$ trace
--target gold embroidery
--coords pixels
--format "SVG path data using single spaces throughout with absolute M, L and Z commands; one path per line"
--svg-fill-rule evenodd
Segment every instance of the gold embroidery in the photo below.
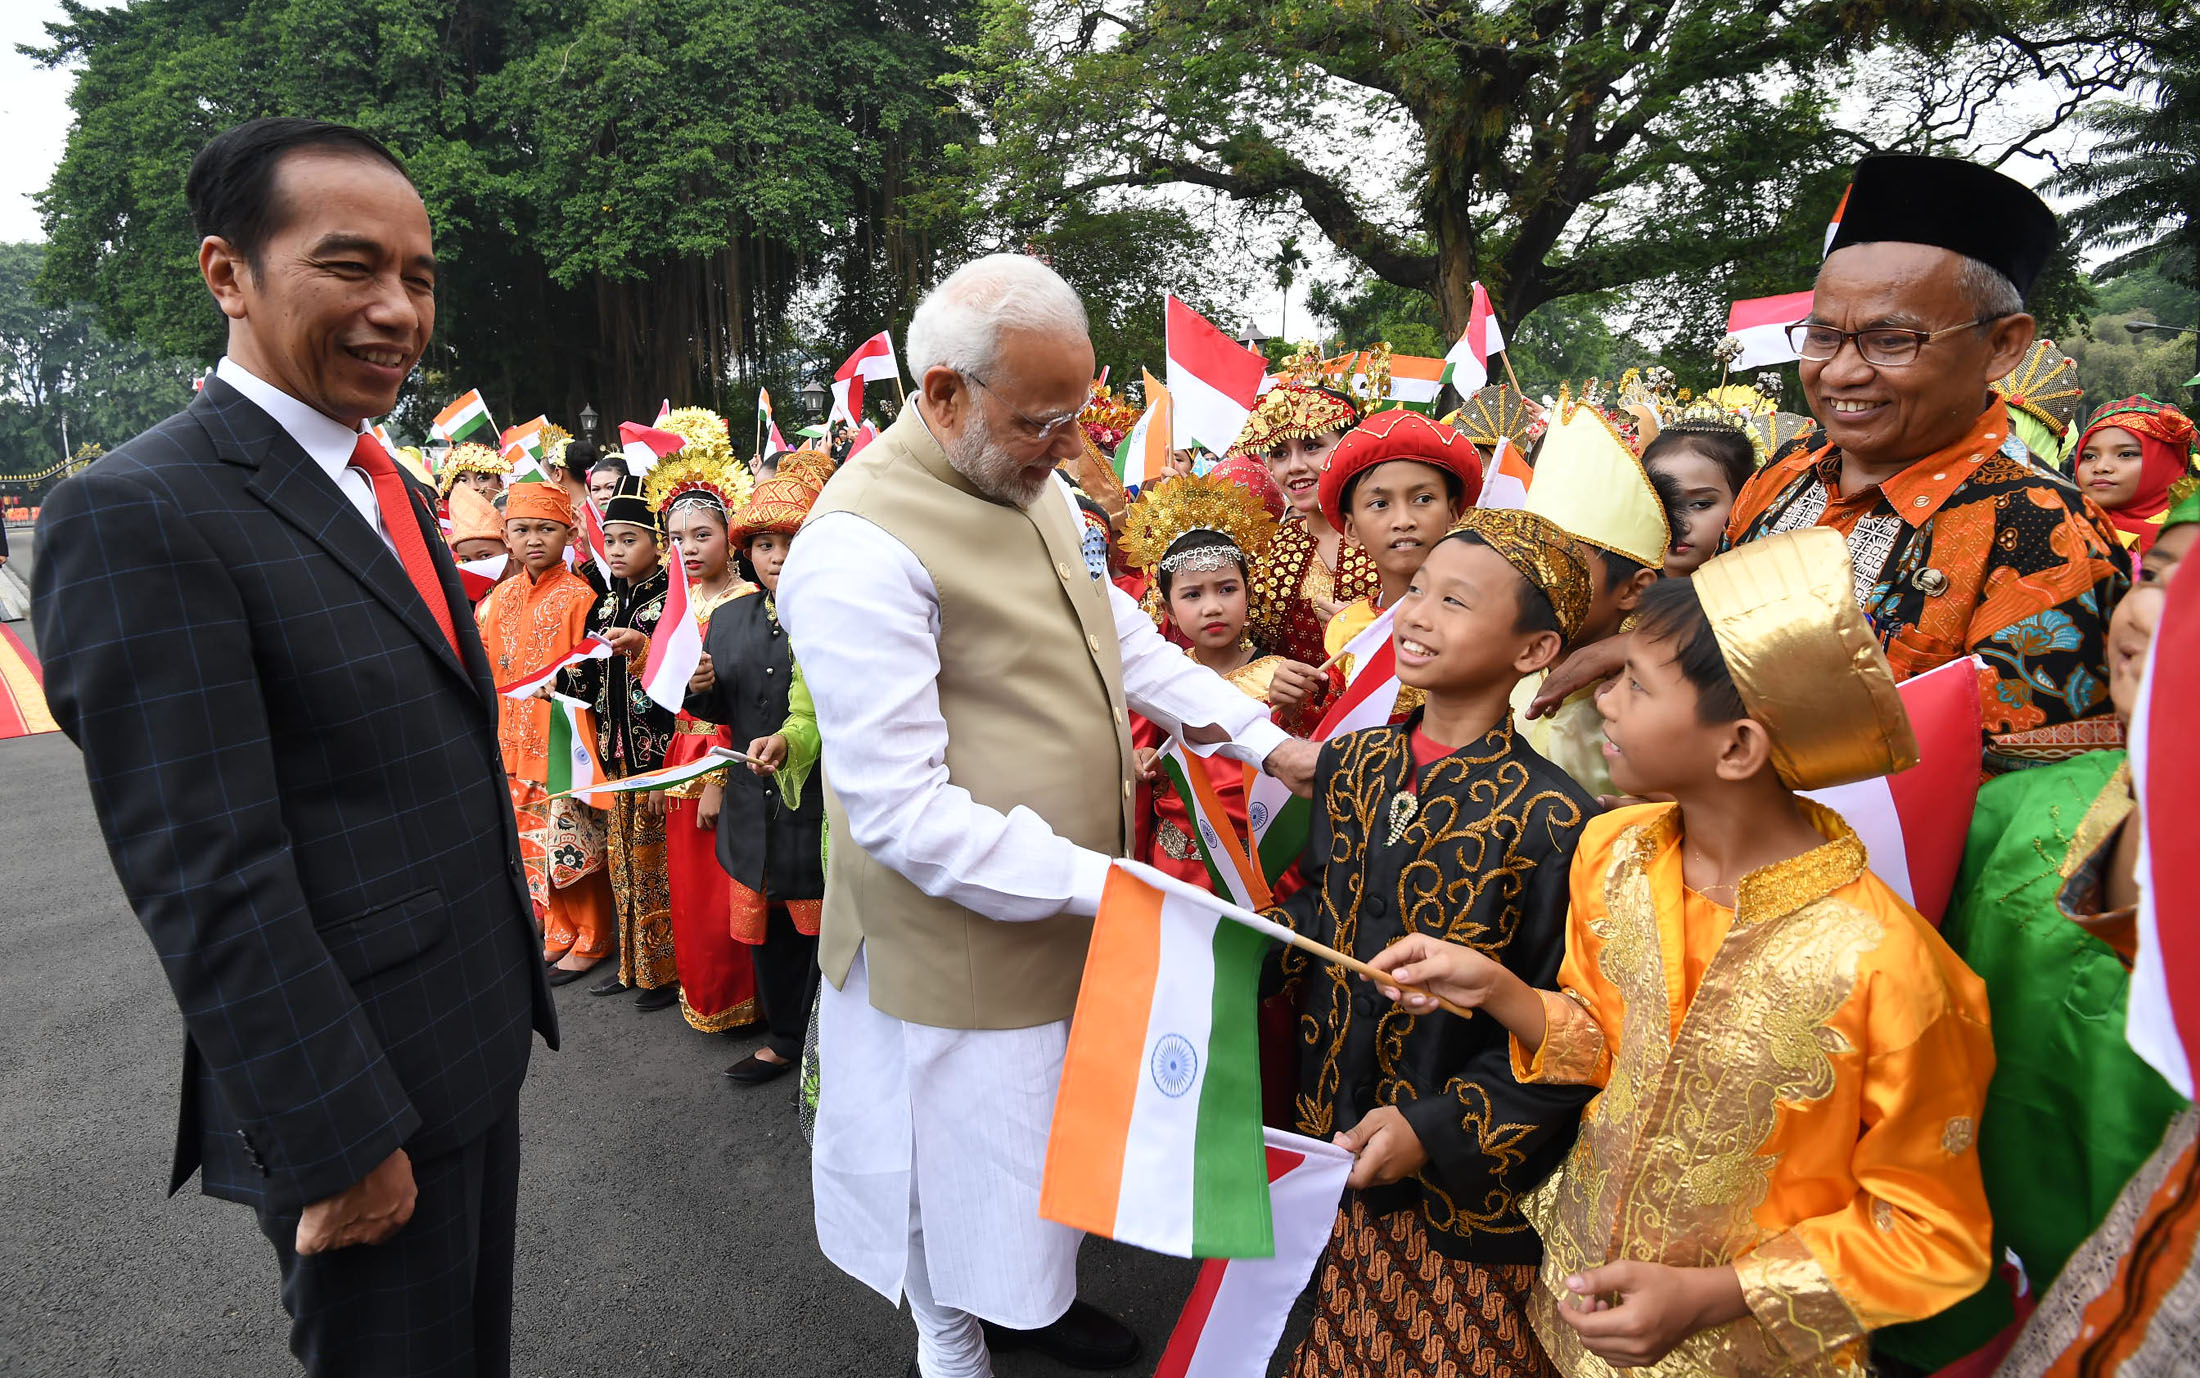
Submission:
M 1950 1119 L 1945 1126 L 1941 1142 L 1943 1152 L 1951 1157 L 1959 1156 L 1973 1147 L 1976 1137 L 1976 1126 L 1974 1120 L 1967 1116 L 1958 1116 Z
M 2135 806 L 2128 760 L 2118 766 L 2070 835 L 2070 840 L 2058 868 L 2059 877 L 2066 883 L 2105 845 L 2109 838 L 2124 822 Z

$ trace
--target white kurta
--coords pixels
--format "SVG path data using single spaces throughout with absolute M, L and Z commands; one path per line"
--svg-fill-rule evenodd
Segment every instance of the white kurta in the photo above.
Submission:
M 1067 1020 L 1020 1030 L 956 1030 L 907 1023 L 872 1008 L 861 952 L 842 989 L 822 988 L 818 1032 L 821 1091 L 812 1153 L 816 1222 L 821 1249 L 839 1267 L 898 1303 L 907 1272 L 912 1209 L 922 1223 L 926 1267 L 934 1301 L 1014 1328 L 1032 1329 L 1058 1319 L 1074 1298 L 1078 1232 L 1038 1219 L 1036 1205 L 1067 1033 Z M 930 577 L 905 545 L 854 513 L 828 513 L 807 526 L 791 549 L 777 596 L 779 614 L 815 702 L 825 770 L 846 811 L 851 835 L 832 842 L 857 846 L 925 891 L 1002 922 L 1096 912 L 1111 858 L 1069 843 L 1026 807 L 1003 812 L 978 803 L 949 779 L 945 761 L 948 732 L 937 700 L 939 601 Z M 1216 726 L 1232 737 L 1223 754 L 1256 764 L 1287 739 L 1262 707 L 1168 643 L 1132 600 L 1110 586 L 1129 705 L 1167 730 Z M 892 921 L 891 915 L 865 914 L 866 926 Z

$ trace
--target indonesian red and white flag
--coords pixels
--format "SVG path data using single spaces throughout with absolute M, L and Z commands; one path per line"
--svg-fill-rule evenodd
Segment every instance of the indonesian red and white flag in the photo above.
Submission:
M 1168 388 L 1142 369 L 1143 393 L 1148 405 L 1119 446 L 1114 460 L 1118 476 L 1127 488 L 1143 486 L 1165 471 L 1172 444 L 1173 424 L 1172 398 Z
M 1475 505 L 1485 508 L 1518 510 L 1527 507 L 1529 490 L 1533 480 L 1533 472 L 1520 452 L 1506 436 L 1499 436 L 1485 471 L 1485 480 Z
M 2200 559 L 2186 559 L 2173 571 L 2150 648 L 2131 731 L 2130 758 L 2141 836 L 2138 870 L 2138 948 L 2127 1007 L 2127 1040 L 2185 1098 L 2195 1096 L 2194 1067 L 2200 1065 L 2200 892 L 2188 883 L 2193 858 L 2200 855 L 2200 812 L 2189 795 L 2200 765 L 2200 579 Z
M 655 424 L 660 425 L 669 417 L 673 409 L 668 398 L 661 399 L 660 410 L 655 419 Z
M 1794 361 L 1800 357 L 1787 338 L 1786 326 L 1809 317 L 1813 303 L 1813 292 L 1806 291 L 1771 297 L 1738 301 L 1730 307 L 1728 332 L 1742 341 L 1742 352 L 1731 367 L 1736 370 L 1771 366 Z
M 1445 356 L 1445 381 L 1463 396 L 1468 396 L 1487 385 L 1489 377 L 1489 358 L 1506 350 L 1506 346 L 1487 292 L 1477 280 L 1472 287 L 1469 322 L 1461 338 Z
M 879 437 L 881 432 L 873 422 L 865 421 L 855 430 L 846 459 L 852 459 Z
M 1842 815 L 1865 845 L 1870 869 L 1937 927 L 1944 916 L 1953 891 L 1977 797 L 1981 732 L 1979 677 L 1985 666 L 1977 657 L 1965 657 L 1904 682 L 1898 687 L 1919 748 L 1919 764 L 1899 773 L 1809 792 L 1808 797 Z
M 631 422 L 621 422 L 620 429 L 623 455 L 630 474 L 638 477 L 647 475 L 659 461 L 679 451 L 685 444 L 684 438 L 675 433 Z
M 1171 402 L 1170 445 L 1181 450 L 1196 445 L 1218 456 L 1227 454 L 1242 432 L 1260 393 L 1267 366 L 1264 356 L 1245 348 L 1172 294 L 1165 295 L 1166 364 L 1165 379 Z
M 1209 1259 L 1203 1265 L 1156 1370 L 1154 1378 L 1264 1378 L 1297 1296 L 1305 1287 L 1332 1233 L 1341 1196 L 1353 1162 L 1350 1152 L 1334 1144 L 1267 1127 L 1263 1127 L 1275 1252 L 1267 1258 Z
M 704 653 L 700 626 L 690 604 L 684 560 L 674 559 L 664 562 L 669 580 L 662 613 L 651 639 L 642 675 L 643 689 L 653 701 L 675 714 L 683 708 L 688 684 Z
M 566 556 L 568 564 L 576 564 L 579 557 L 584 554 L 593 564 L 608 588 L 612 576 L 609 567 L 600 511 L 592 498 L 582 499 L 580 506 L 582 522 L 578 535 L 578 552 L 571 543 L 567 549 Z
M 834 380 L 830 385 L 832 402 L 825 424 L 827 428 L 844 421 L 851 425 L 856 425 L 861 406 L 861 389 L 860 380 L 852 379 Z
M 504 554 L 473 561 L 461 562 L 457 566 L 462 585 L 469 601 L 477 603 L 489 593 L 502 578 L 509 563 L 510 555 Z
M 1341 650 L 1335 659 L 1350 666 L 1347 688 L 1324 714 L 1311 738 L 1321 743 L 1344 733 L 1389 722 L 1401 687 L 1395 667 L 1394 608 L 1382 612 Z M 1263 875 L 1273 884 L 1303 852 L 1310 828 L 1310 806 L 1273 775 L 1261 773 L 1251 779 L 1247 789 L 1248 829 Z
M 889 333 L 882 331 L 858 347 L 835 372 L 833 384 L 834 408 L 827 421 L 828 428 L 839 419 L 855 425 L 862 415 L 864 386 L 867 381 L 891 380 L 899 378 L 899 368 Z
M 1845 187 L 1841 199 L 1826 228 L 1824 254 L 1830 255 L 1834 240 L 1839 231 L 1849 198 L 1851 187 Z
M 507 684 L 499 685 L 496 690 L 501 696 L 517 699 L 526 699 L 551 682 L 565 668 L 590 660 L 608 659 L 613 652 L 611 644 L 598 634 L 588 633 L 572 646 L 551 657 L 545 665 Z

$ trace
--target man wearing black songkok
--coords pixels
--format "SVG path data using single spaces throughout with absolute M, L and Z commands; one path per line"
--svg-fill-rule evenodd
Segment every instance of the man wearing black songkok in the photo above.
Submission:
M 1899 677 L 1909 678 L 1967 655 L 1979 655 L 1992 674 L 1981 681 L 1987 767 L 1992 771 L 2057 759 L 2120 739 L 2106 689 L 2105 633 L 2110 612 L 2129 582 L 2114 532 L 2095 504 L 2027 453 L 1991 383 L 2017 365 L 2036 334 L 2023 298 L 2056 246 L 2054 216 L 2033 192 L 1996 171 L 1950 158 L 1880 155 L 1860 162 L 1805 320 L 1790 327 L 1806 396 L 1829 444 L 1772 465 L 1747 484 L 1727 528 L 1731 544 L 1816 524 L 1844 532 L 1856 571 L 1856 594 Z

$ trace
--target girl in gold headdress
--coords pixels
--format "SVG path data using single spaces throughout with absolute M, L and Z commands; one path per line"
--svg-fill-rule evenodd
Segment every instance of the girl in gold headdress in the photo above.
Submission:
M 1291 509 L 1251 574 L 1253 597 L 1250 617 L 1255 639 L 1266 649 L 1299 663 L 1317 665 L 1327 658 L 1322 637 L 1328 621 L 1343 607 L 1376 591 L 1380 578 L 1366 552 L 1344 535 L 1324 513 L 1318 490 L 1327 455 L 1359 420 L 1359 409 L 1349 397 L 1304 378 L 1312 370 L 1302 363 L 1261 398 L 1231 454 L 1261 457 Z
M 1984 1283 L 1994 1252 L 1974 1135 L 1994 1061 L 1983 986 L 1915 910 L 1866 869 L 1865 848 L 1840 816 L 1794 793 L 1901 770 L 1916 761 L 1916 745 L 1889 667 L 1852 596 L 1852 573 L 1840 533 L 1817 527 L 1755 541 L 1650 591 L 1621 678 L 1601 695 L 1613 781 L 1624 791 L 1676 801 L 1621 808 L 1589 821 L 1571 869 L 1571 909 L 1556 990 L 1538 990 L 1476 952 L 1413 934 L 1372 959 L 1402 1009 L 1433 1013 L 1435 996 L 1485 1011 L 1510 1031 L 1517 1080 L 1596 1087 L 1570 1158 L 1526 1206 L 1546 1251 L 1530 1318 L 1559 1372 L 1589 1378 L 1640 1367 L 1661 1375 L 1862 1375 L 1872 1330 L 1944 1311 Z

